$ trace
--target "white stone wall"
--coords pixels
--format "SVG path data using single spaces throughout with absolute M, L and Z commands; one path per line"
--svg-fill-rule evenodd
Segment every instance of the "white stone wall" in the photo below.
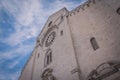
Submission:
M 27 80 L 25 79 L 30 80 L 31 80 L 32 76 L 31 76 L 33 73 L 33 63 L 34 65 L 33 61 L 34 63 L 35 52 L 34 50 L 29 60 L 26 64 L 24 68 L 21 73 L 19 80 Z
M 75 50 L 78 56 L 80 68 L 81 70 L 81 75 L 83 76 L 83 80 L 86 78 L 89 73 L 99 65 L 104 62 L 111 61 L 111 60 L 115 60 L 120 61 L 120 25 L 120 16 L 116 11 L 120 6 L 120 1 L 118 0 L 95 0 L 95 3 L 91 2 L 88 7 L 87 5 L 82 8 L 84 9 L 79 9 L 79 11 L 74 11 L 69 15 L 68 20 L 69 18 L 69 23 L 71 28 L 73 41 L 74 43 Z M 98 48 L 95 52 L 91 45 L 90 40 L 93 37 L 95 37 L 99 46 L 99 50 Z
M 102 63 L 109 61 L 113 61 L 114 60 L 119 62 L 120 60 L 120 32 L 120 16 L 116 11 L 120 6 L 120 1 L 118 0 L 89 0 L 86 3 L 69 12 L 64 8 L 62 9 L 50 16 L 43 29 L 38 37 L 38 38 L 35 49 L 32 56 L 31 57 L 22 72 L 21 77 L 20 75 L 20 80 L 42 80 L 41 76 L 42 76 L 43 72 L 48 68 L 53 70 L 52 74 L 56 77 L 57 80 L 84 80 L 88 77 L 89 73 Z M 53 42 L 50 46 L 46 47 L 45 42 L 48 36 L 52 31 L 56 31 L 56 36 Z M 49 65 L 45 66 L 44 67 L 45 56 L 48 49 L 52 49 L 52 61 Z M 94 36 L 99 46 L 98 50 L 94 50 L 92 46 L 91 47 L 90 39 Z M 48 27 L 48 26 L 51 21 L 52 21 L 52 26 Z M 120 74 L 120 73 L 116 73 L 115 76 L 119 76 Z M 54 25 L 58 26 L 55 28 L 50 28 L 54 26 Z M 112 78 L 107 78 L 104 80 L 109 80 Z M 61 35 L 61 31 L 63 31 L 63 35 Z M 63 19 L 61 19 L 61 16 L 63 16 Z M 111 76 L 114 77 L 114 76 L 115 75 Z
M 45 70 L 49 68 L 54 70 L 52 71 L 54 72 L 52 72 L 54 76 L 55 76 L 57 80 L 78 80 L 78 73 L 73 70 L 77 69 L 77 65 L 75 56 L 74 51 L 73 44 L 72 42 L 70 33 L 69 28 L 68 22 L 66 16 L 68 14 L 66 10 L 67 9 L 62 9 L 64 10 L 60 10 L 59 13 L 53 14 L 55 15 L 50 16 L 46 24 L 39 37 L 37 38 L 42 40 L 43 37 L 46 32 L 47 34 L 48 34 L 53 31 L 57 32 L 56 33 L 56 36 L 54 42 L 49 47 L 45 47 L 45 44 L 46 38 L 43 40 L 45 40 L 42 45 L 43 46 L 39 46 L 38 47 L 39 43 L 35 44 L 38 46 L 35 49 L 35 53 L 32 55 L 34 55 L 34 59 L 31 58 L 28 63 L 30 63 L 32 60 L 33 64 L 31 65 L 26 65 L 25 69 L 27 70 L 28 69 L 32 69 L 30 68 L 32 65 L 33 70 L 32 75 L 30 75 L 24 72 L 22 73 L 26 76 L 27 75 L 32 76 L 32 79 L 24 77 L 22 74 L 21 78 L 22 76 L 21 80 L 29 79 L 30 80 L 42 80 L 41 77 L 41 76 L 44 71 Z M 45 66 L 44 65 L 45 55 L 48 49 L 51 49 L 52 51 L 52 61 L 49 65 Z M 51 25 L 57 25 L 58 28 L 52 30 L 48 33 L 47 32 L 48 31 L 50 27 L 51 27 L 53 26 L 48 27 L 48 25 L 50 21 L 55 22 Z M 62 23 L 61 20 L 61 16 L 63 16 Z M 63 31 L 63 35 L 61 35 L 61 31 Z M 60 24 L 58 23 L 61 22 Z M 39 58 L 38 56 L 39 53 Z

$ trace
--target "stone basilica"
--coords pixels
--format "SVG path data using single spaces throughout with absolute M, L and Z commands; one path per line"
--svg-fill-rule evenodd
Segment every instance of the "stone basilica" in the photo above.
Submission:
M 58 11 L 49 17 L 47 21 L 37 39 L 36 45 L 32 54 L 21 73 L 19 80 L 120 80 L 120 0 L 89 0 L 84 3 L 71 11 L 69 11 L 65 8 L 62 9 Z

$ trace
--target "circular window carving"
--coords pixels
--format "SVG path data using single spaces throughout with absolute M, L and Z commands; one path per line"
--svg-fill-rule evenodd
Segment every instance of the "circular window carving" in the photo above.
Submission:
M 51 32 L 48 36 L 46 40 L 45 45 L 47 47 L 52 44 L 54 40 L 56 35 L 55 31 Z

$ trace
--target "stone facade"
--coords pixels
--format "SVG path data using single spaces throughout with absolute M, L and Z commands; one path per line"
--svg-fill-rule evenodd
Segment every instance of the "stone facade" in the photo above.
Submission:
M 83 4 L 71 11 L 69 11 L 65 8 L 62 9 L 50 16 L 43 29 L 37 39 L 36 46 L 30 58 L 24 68 L 19 79 L 22 80 L 120 80 L 120 27 L 120 1 L 118 0 L 88 0 Z

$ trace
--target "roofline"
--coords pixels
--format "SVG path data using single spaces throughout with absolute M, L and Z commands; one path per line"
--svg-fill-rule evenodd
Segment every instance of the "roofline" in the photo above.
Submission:
M 68 9 L 66 8 L 65 7 L 61 9 L 56 12 L 55 12 L 51 15 L 49 16 L 46 22 L 43 27 L 43 28 L 39 34 L 37 38 L 38 39 L 41 34 L 44 30 L 45 29 L 45 25 L 46 25 L 49 19 L 49 18 L 58 13 L 62 10 L 65 10 L 70 14 L 77 10 L 78 9 L 84 9 L 85 6 L 89 6 L 91 2 L 92 3 L 95 3 L 96 0 L 87 0 L 83 2 L 79 5 L 79 6 L 70 11 L 66 10 Z M 36 46 L 35 44 L 35 46 L 30 56 L 30 57 L 25 64 L 22 70 L 18 80 L 21 78 L 21 75 L 25 68 L 28 63 L 33 55 L 33 54 L 36 49 L 35 50 Z M 36 39 L 36 43 L 37 45 L 37 41 Z
M 45 26 L 49 20 L 49 18 L 58 13 L 62 10 L 65 10 L 69 12 L 66 7 L 65 7 L 61 9 L 56 12 L 53 13 L 53 14 L 49 16 L 46 22 L 43 27 L 43 28 L 39 34 L 37 38 L 38 39 L 41 34 L 44 30 Z

